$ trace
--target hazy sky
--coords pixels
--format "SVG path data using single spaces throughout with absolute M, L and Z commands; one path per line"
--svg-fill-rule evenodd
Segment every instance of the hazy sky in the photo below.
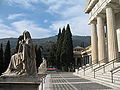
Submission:
M 25 30 L 31 31 L 30 32 L 33 38 L 42 38 L 56 35 L 58 33 L 58 29 L 63 27 L 67 25 L 65 24 L 70 24 L 71 26 L 72 31 L 73 35 L 77 35 L 81 36 L 86 35 L 90 35 L 90 31 L 89 27 L 87 23 L 88 19 L 88 16 L 83 12 L 85 5 L 85 0 L 0 0 L 0 38 L 17 37 Z

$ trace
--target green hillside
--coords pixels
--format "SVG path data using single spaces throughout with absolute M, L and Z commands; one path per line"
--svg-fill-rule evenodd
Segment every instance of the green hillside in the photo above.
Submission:
M 82 45 L 80 44 L 84 42 L 84 47 L 91 45 L 90 44 L 90 36 L 73 36 L 73 45 L 74 47 L 80 45 Z M 53 36 L 53 37 L 44 38 L 40 39 L 33 39 L 33 41 L 34 43 L 45 47 L 46 46 L 47 46 L 52 43 L 55 42 L 56 42 L 57 36 Z M 4 47 L 9 39 L 11 46 L 11 47 L 13 50 L 16 46 L 17 42 L 17 38 L 2 38 L 4 39 L 0 39 L 0 45 L 2 43 Z

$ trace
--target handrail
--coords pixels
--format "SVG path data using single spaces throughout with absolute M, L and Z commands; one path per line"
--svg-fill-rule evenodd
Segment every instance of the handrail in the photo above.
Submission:
M 103 60 L 108 59 L 106 58 L 104 59 L 103 59 L 93 64 L 88 67 L 83 67 L 84 73 L 84 77 L 85 75 L 85 71 L 91 69 L 92 67 L 92 70 L 94 65 L 95 67 L 98 63 L 100 67 L 100 62 L 105 61 Z M 95 61 L 97 60 L 92 60 Z
M 84 77 L 85 75 L 85 71 L 89 69 L 94 68 L 92 67 L 98 63 L 93 63 L 95 64 L 91 64 L 91 65 L 87 67 L 85 66 L 81 68 L 84 70 Z
M 95 77 L 95 72 L 98 71 L 103 67 L 103 70 L 105 74 L 105 66 L 110 65 L 108 64 L 113 63 L 113 69 L 114 67 L 114 62 L 119 58 L 116 58 L 112 60 L 98 67 L 94 69 L 94 79 Z
M 119 66 L 115 68 L 114 67 L 111 71 L 110 69 L 111 75 L 111 79 L 113 84 L 113 74 L 118 73 L 116 72 L 120 71 L 120 68 L 120 66 Z M 118 69 L 119 69 L 118 71 L 117 69 Z M 114 71 L 115 71 L 115 72 L 114 73 Z

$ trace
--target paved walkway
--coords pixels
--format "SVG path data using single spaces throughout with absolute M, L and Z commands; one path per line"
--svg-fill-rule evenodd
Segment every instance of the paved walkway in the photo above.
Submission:
M 55 74 L 51 74 L 51 78 L 50 83 L 51 81 L 51 88 L 52 86 L 51 90 L 114 90 L 112 88 L 99 84 L 86 79 L 85 79 L 75 76 L 71 73 L 53 73 Z

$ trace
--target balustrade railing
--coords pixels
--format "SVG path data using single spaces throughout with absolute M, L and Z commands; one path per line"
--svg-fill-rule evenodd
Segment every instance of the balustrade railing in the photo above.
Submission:
M 115 68 L 114 67 L 111 71 L 110 69 L 111 75 L 111 80 L 113 84 L 113 75 L 118 72 L 120 71 L 120 66 L 119 66 Z
M 95 72 L 99 71 L 99 70 L 103 69 L 104 74 L 105 72 L 105 68 L 109 65 L 113 64 L 113 69 L 114 67 L 115 60 L 116 61 L 118 61 L 116 60 L 120 58 L 115 58 L 115 59 L 112 60 L 102 65 L 101 65 L 98 67 L 94 69 L 94 79 L 95 77 Z
M 94 70 L 93 67 L 97 66 L 99 64 L 100 67 L 101 63 L 102 62 L 103 62 L 107 59 L 109 58 L 106 58 L 101 60 L 97 62 L 95 61 L 97 60 L 93 60 L 93 63 L 95 63 L 91 65 L 87 67 L 88 66 L 83 66 L 82 69 L 84 70 L 84 74 L 85 76 L 85 72 L 90 69 Z

